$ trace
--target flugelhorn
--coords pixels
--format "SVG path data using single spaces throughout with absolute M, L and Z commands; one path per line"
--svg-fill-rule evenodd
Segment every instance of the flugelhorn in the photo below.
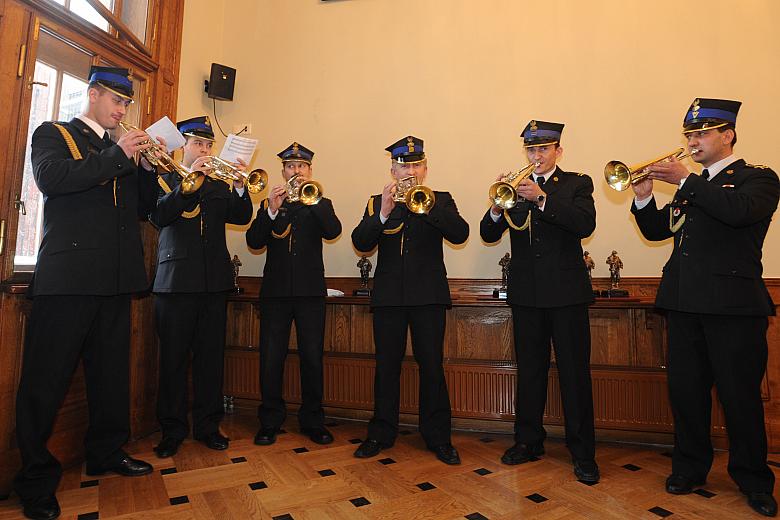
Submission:
M 236 181 L 243 180 L 246 185 L 249 192 L 254 194 L 259 193 L 264 190 L 268 183 L 268 176 L 265 170 L 261 169 L 255 169 L 248 173 L 243 171 L 217 156 L 206 156 L 207 161 L 202 165 L 207 170 L 205 175 L 230 183 Z
M 287 181 L 287 202 L 297 202 L 299 201 L 305 205 L 314 205 L 320 202 L 324 193 L 321 185 L 317 182 L 312 180 L 308 180 L 296 174 Z
M 698 153 L 699 149 L 693 149 L 687 154 L 683 153 L 685 148 L 680 147 L 671 152 L 644 163 L 630 167 L 624 163 L 619 161 L 611 161 L 606 164 L 604 172 L 605 179 L 608 185 L 617 191 L 624 191 L 632 185 L 644 180 L 650 174 L 649 167 L 657 163 L 670 161 L 674 158 L 680 160 L 694 155 Z
M 176 172 L 181 178 L 181 191 L 185 194 L 190 194 L 196 192 L 202 185 L 205 179 L 204 174 L 199 171 L 195 171 L 191 172 L 175 161 L 167 152 L 164 147 L 150 138 L 145 141 L 141 144 L 151 143 L 150 147 L 140 151 L 140 154 L 152 165 L 157 169 L 157 174 Z M 128 132 L 141 129 L 131 124 L 120 120 L 119 124 L 124 131 Z
M 528 164 L 516 172 L 511 172 L 504 176 L 502 180 L 493 183 L 489 189 L 489 199 L 494 205 L 506 210 L 513 208 L 519 202 L 524 199 L 517 194 L 516 188 L 520 182 L 528 178 L 541 163 L 538 162 Z
M 435 194 L 430 188 L 419 184 L 418 179 L 414 176 L 409 176 L 398 180 L 396 186 L 396 191 L 393 200 L 396 202 L 401 202 L 405 204 L 409 211 L 416 214 L 427 214 L 435 203 Z

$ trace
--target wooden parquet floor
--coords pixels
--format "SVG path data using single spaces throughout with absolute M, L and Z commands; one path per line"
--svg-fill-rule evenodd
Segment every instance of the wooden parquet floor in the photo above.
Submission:
M 753 512 L 726 473 L 727 453 L 718 452 L 707 485 L 688 496 L 667 495 L 662 487 L 672 464 L 664 449 L 600 443 L 596 453 L 602 476 L 601 482 L 590 487 L 575 480 L 566 448 L 561 440 L 547 440 L 545 457 L 519 466 L 502 466 L 499 456 L 513 443 L 510 435 L 456 432 L 452 439 L 462 458 L 461 466 L 445 466 L 426 450 L 418 433 L 404 429 L 394 447 L 371 459 L 355 459 L 351 454 L 365 434 L 365 423 L 338 421 L 328 423 L 336 442 L 321 447 L 298 433 L 295 416 L 288 420 L 287 429 L 272 446 L 255 446 L 252 441 L 257 425 L 256 418 L 243 415 L 227 416 L 222 428 L 232 440 L 228 451 L 212 451 L 199 443 L 188 439 L 172 459 L 158 459 L 151 450 L 159 439 L 159 433 L 127 446 L 130 453 L 155 465 L 152 475 L 134 478 L 107 476 L 94 480 L 77 467 L 66 471 L 58 493 L 64 520 L 130 519 L 286 519 L 305 520 L 338 519 L 509 519 L 530 518 L 551 520 L 657 518 L 708 519 L 762 518 Z M 0 500 L 0 520 L 22 518 L 16 496 Z

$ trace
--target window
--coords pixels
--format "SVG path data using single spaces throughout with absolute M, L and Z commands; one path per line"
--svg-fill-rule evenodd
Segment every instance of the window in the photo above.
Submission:
M 70 11 L 92 24 L 105 31 L 109 31 L 109 23 L 92 7 L 88 4 L 86 0 L 51 0 L 56 3 L 63 6 Z M 100 0 L 101 3 L 113 12 L 114 10 L 114 0 Z M 129 1 L 133 4 L 133 0 Z
M 34 73 L 34 83 L 32 96 L 19 207 L 20 207 L 14 262 L 14 271 L 19 272 L 28 272 L 34 269 L 41 239 L 43 214 L 43 198 L 35 183 L 31 162 L 31 141 L 33 133 L 40 124 L 49 120 L 68 121 L 82 112 L 85 103 L 89 69 L 94 57 L 91 53 L 41 27 Z M 137 125 L 140 119 L 140 103 L 136 102 L 128 113 L 126 120 Z M 143 82 L 134 78 L 134 89 L 137 102 L 142 93 Z

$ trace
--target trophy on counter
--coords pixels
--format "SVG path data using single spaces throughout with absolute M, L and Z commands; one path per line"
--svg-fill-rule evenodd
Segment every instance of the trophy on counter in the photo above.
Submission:
M 240 294 L 243 290 L 238 284 L 238 280 L 239 270 L 242 263 L 236 254 L 231 261 L 233 267 L 234 285 L 235 290 L 236 294 Z
M 360 271 L 361 287 L 352 291 L 354 296 L 371 296 L 371 291 L 368 285 L 369 278 L 372 267 L 372 264 L 368 258 L 364 254 L 356 264 Z
M 605 291 L 607 297 L 626 297 L 629 295 L 627 290 L 619 289 L 620 276 L 620 272 L 623 267 L 623 262 L 617 254 L 617 251 L 613 250 L 610 256 L 605 260 L 609 267 L 611 287 L 608 291 Z
M 502 283 L 500 288 L 494 289 L 492 297 L 505 300 L 507 296 L 508 269 L 511 262 L 511 256 L 508 251 L 500 260 L 498 264 L 502 269 Z

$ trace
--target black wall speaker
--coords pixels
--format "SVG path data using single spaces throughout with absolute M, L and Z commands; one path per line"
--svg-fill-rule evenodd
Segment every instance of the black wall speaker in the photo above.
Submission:
M 235 85 L 236 69 L 212 62 L 211 67 L 210 78 L 206 83 L 206 90 L 209 98 L 228 101 L 232 101 Z

